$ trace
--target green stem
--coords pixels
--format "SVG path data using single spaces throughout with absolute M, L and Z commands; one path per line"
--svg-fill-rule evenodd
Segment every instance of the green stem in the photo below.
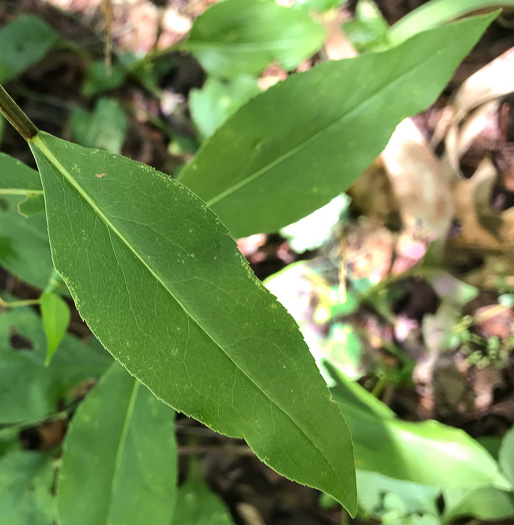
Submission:
M 44 193 L 43 190 L 37 190 L 17 188 L 0 188 L 0 195 L 21 195 L 26 196 L 37 195 L 41 195 Z
M 36 305 L 40 304 L 40 300 L 38 299 L 28 300 L 24 300 L 12 302 L 8 302 L 0 298 L 0 307 L 9 308 L 19 307 L 26 306 Z
M 38 134 L 38 128 L 33 123 L 4 89 L 2 85 L 0 85 L 0 111 L 21 136 L 27 141 L 32 139 Z

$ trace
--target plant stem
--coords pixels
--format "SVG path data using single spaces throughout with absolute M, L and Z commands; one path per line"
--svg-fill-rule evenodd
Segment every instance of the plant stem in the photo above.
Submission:
M 23 300 L 12 302 L 8 302 L 0 298 L 0 307 L 9 308 L 20 307 L 25 306 L 36 305 L 40 304 L 40 300 L 39 299 L 27 300 Z
M 0 87 L 0 111 L 21 136 L 27 141 L 32 139 L 38 134 L 38 129 L 34 124 L 21 109 L 5 90 L 1 84 Z

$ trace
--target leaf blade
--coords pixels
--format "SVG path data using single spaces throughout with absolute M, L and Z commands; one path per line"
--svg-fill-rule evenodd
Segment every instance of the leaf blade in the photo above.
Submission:
M 47 354 L 45 364 L 48 365 L 58 347 L 67 331 L 71 316 L 69 308 L 65 301 L 59 296 L 51 292 L 44 292 L 40 298 L 40 305 L 44 328 L 47 337 L 48 345 Z
M 181 173 L 179 181 L 188 186 L 208 204 L 236 238 L 259 232 L 272 232 L 301 218 L 325 204 L 348 187 L 385 146 L 396 125 L 403 119 L 428 107 L 447 83 L 454 69 L 469 51 L 495 15 L 490 15 L 462 21 L 418 35 L 404 44 L 382 53 L 372 53 L 349 60 L 326 62 L 305 73 L 294 75 L 253 99 L 228 120 L 203 146 L 193 160 Z
M 156 525 L 168 525 L 171 519 L 177 472 L 176 446 L 174 435 L 173 414 L 169 407 L 160 402 L 145 388 L 115 362 L 79 408 L 70 428 L 64 447 L 63 462 L 58 491 L 58 500 L 60 523 L 77 525 L 139 524 L 150 516 Z
M 271 467 L 290 478 L 333 493 L 351 511 L 355 511 L 355 489 L 351 439 L 342 415 L 333 403 L 294 321 L 256 279 L 218 219 L 187 188 L 146 166 L 104 152 L 83 148 L 41 133 L 30 143 L 42 176 L 53 259 L 57 269 L 71 291 L 81 314 L 105 347 L 160 399 L 224 434 L 245 438 L 257 455 Z M 308 398 L 304 385 L 309 385 Z
M 313 21 L 306 13 L 277 5 L 273 0 L 255 0 L 251 2 L 244 0 L 226 0 L 222 3 L 215 4 L 197 19 L 184 46 L 195 55 L 203 66 L 211 75 L 232 78 L 242 74 L 258 74 L 274 61 L 280 62 L 285 69 L 292 70 L 321 47 L 324 37 L 324 29 Z

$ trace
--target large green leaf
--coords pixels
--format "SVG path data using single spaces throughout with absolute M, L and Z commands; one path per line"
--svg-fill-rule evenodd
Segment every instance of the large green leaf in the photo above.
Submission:
M 310 18 L 307 13 L 277 5 L 275 0 L 227 0 L 214 5 L 196 20 L 189 37 L 184 47 L 193 53 L 210 74 L 221 77 L 232 78 L 242 74 L 256 74 L 262 72 L 272 61 L 278 61 L 286 70 L 292 70 L 304 60 L 318 51 L 322 45 L 324 38 L 324 29 Z
M 350 382 L 331 363 L 323 362 L 325 367 L 333 381 L 331 391 L 334 398 L 341 407 L 351 431 L 355 449 L 355 464 L 358 469 L 377 472 L 389 477 L 442 488 L 465 487 L 476 487 L 486 485 L 495 485 L 501 488 L 508 488 L 508 483 L 499 471 L 497 462 L 474 440 L 461 430 L 449 427 L 434 421 L 419 423 L 406 422 L 397 418 L 391 410 L 358 384 Z
M 336 405 L 330 401 L 328 391 L 293 319 L 252 273 L 234 243 L 215 215 L 187 188 L 159 172 L 125 158 L 77 146 L 40 132 L 30 143 L 42 176 L 45 195 L 48 227 L 55 266 L 70 289 L 80 313 L 104 346 L 160 399 L 222 433 L 244 438 L 261 459 L 284 476 L 329 492 L 352 512 L 356 509 L 352 447 L 348 429 Z
M 112 361 L 109 355 L 98 344 L 85 345 L 72 335 L 65 335 L 61 343 L 61 349 L 54 357 L 49 366 L 45 366 L 47 343 L 41 319 L 29 308 L 19 308 L 0 314 L 0 424 L 37 420 L 59 409 L 59 402 L 65 398 L 70 389 L 85 380 L 99 378 Z
M 59 35 L 41 19 L 32 15 L 23 15 L 18 18 L 0 30 L 0 84 L 14 77 L 22 72 L 42 59 L 51 48 L 59 40 Z
M 58 506 L 61 525 L 138 525 L 149 522 L 153 525 L 169 525 L 172 517 L 177 474 L 177 457 L 174 433 L 173 411 L 157 399 L 143 386 L 115 362 L 99 383 L 80 406 L 72 422 L 64 445 L 63 464 L 58 487 Z
M 17 208 L 27 196 L 42 194 L 42 187 L 38 173 L 12 157 L 0 153 L 0 264 L 13 274 L 25 281 L 40 288 L 44 288 L 53 270 L 44 215 L 40 214 L 26 218 L 19 214 Z
M 453 71 L 474 45 L 495 14 L 462 21 L 420 34 L 398 47 L 382 53 L 372 53 L 349 60 L 326 62 L 304 73 L 292 76 L 253 99 L 228 120 L 204 145 L 192 162 L 184 169 L 179 180 L 191 188 L 214 210 L 235 238 L 257 232 L 272 232 L 297 220 L 325 204 L 349 186 L 383 149 L 395 127 L 401 120 L 428 107 L 446 85 Z
M 188 479 L 181 485 L 178 492 L 174 515 L 171 525 L 234 525 L 230 514 L 223 501 L 215 494 L 211 491 L 202 478 L 200 470 L 196 462 L 192 462 Z
M 30 451 L 16 451 L 7 454 L 0 459 L 0 522 L 7 525 L 52 525 L 55 521 L 55 507 L 52 492 L 54 474 L 52 464 L 52 458 L 47 454 Z

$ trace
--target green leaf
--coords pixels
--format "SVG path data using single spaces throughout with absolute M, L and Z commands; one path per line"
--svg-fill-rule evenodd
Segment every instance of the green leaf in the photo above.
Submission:
M 385 499 L 388 494 L 393 494 L 400 499 L 405 514 L 425 514 L 438 516 L 437 501 L 440 492 L 438 488 L 418 484 L 394 479 L 387 477 L 375 472 L 357 471 L 357 481 L 359 504 L 367 513 L 377 518 L 381 518 L 387 510 L 390 510 Z
M 50 254 L 45 217 L 41 214 L 26 218 L 18 213 L 18 208 L 27 196 L 43 195 L 39 174 L 19 161 L 7 155 L 0 153 L 0 264 L 11 273 L 28 283 L 43 289 L 53 268 Z
M 88 147 L 96 147 L 114 153 L 119 154 L 127 133 L 128 121 L 126 115 L 117 102 L 113 99 L 105 98 L 100 98 L 96 104 L 94 111 L 91 113 L 81 109 L 75 109 L 70 116 L 70 124 L 72 133 L 75 139 L 81 144 Z
M 42 213 L 26 218 L 19 214 L 17 207 L 23 197 L 13 196 L 0 197 L 0 265 L 24 281 L 41 289 L 45 287 L 53 268 L 50 252 L 45 217 Z
M 250 271 L 248 265 L 215 215 L 186 187 L 147 166 L 98 150 L 89 150 L 40 132 L 30 143 L 41 173 L 45 195 L 48 227 L 55 266 L 69 288 L 80 313 L 104 346 L 161 400 L 228 436 L 244 438 L 263 461 L 285 476 L 328 492 L 353 512 L 355 508 L 353 457 L 348 429 L 336 405 L 330 401 L 329 394 L 295 322 Z
M 13 525 L 53 525 L 55 517 L 55 507 L 52 492 L 54 474 L 51 455 L 30 451 L 15 451 L 0 458 L 0 514 L 2 523 Z
M 60 296 L 50 292 L 44 292 L 40 298 L 40 306 L 43 323 L 48 343 L 48 348 L 45 363 L 47 366 L 58 347 L 67 331 L 71 316 L 69 308 L 67 304 Z
M 172 525 L 234 525 L 229 512 L 224 503 L 217 495 L 212 492 L 203 480 L 197 466 L 178 490 L 175 512 L 172 521 Z
M 195 21 L 189 37 L 184 47 L 193 53 L 207 71 L 212 75 L 228 78 L 234 78 L 243 74 L 260 74 L 271 62 L 278 61 L 287 70 L 293 70 L 303 61 L 315 53 L 321 48 L 324 38 L 324 29 L 310 18 L 307 13 L 277 5 L 274 0 L 226 0 L 211 7 Z
M 514 428 L 513 426 L 503 439 L 499 454 L 499 461 L 503 472 L 512 485 L 514 491 Z
M 418 35 L 403 45 L 382 53 L 370 53 L 349 60 L 326 62 L 305 73 L 294 75 L 253 99 L 228 120 L 204 145 L 192 162 L 184 169 L 179 180 L 188 186 L 209 205 L 236 238 L 258 232 L 272 232 L 303 217 L 326 203 L 347 188 L 384 148 L 392 132 L 401 120 L 428 107 L 445 86 L 457 66 L 475 44 L 495 14 L 462 21 Z
M 26 218 L 29 218 L 36 214 L 44 212 L 45 208 L 44 196 L 43 193 L 29 193 L 24 200 L 19 202 L 17 207 L 20 214 Z
M 333 397 L 341 407 L 351 431 L 355 450 L 355 464 L 358 469 L 373 471 L 397 479 L 444 488 L 494 485 L 500 488 L 505 488 L 509 485 L 500 472 L 497 464 L 489 454 L 474 440 L 461 430 L 446 426 L 434 421 L 419 423 L 406 422 L 398 419 L 388 407 L 356 383 L 351 383 L 331 364 L 325 361 L 323 365 L 332 381 L 331 390 Z
M 139 525 L 150 522 L 154 525 L 169 525 L 172 516 L 177 474 L 177 455 L 174 434 L 174 420 L 172 410 L 158 400 L 120 365 L 115 363 L 81 405 L 73 419 L 64 444 L 63 463 L 58 488 L 59 524 L 64 525 Z
M 343 31 L 355 48 L 360 52 L 364 51 L 387 44 L 389 26 L 376 5 L 372 0 L 359 0 L 356 9 L 355 18 L 343 24 Z
M 421 32 L 441 25 L 447 22 L 477 10 L 488 7 L 514 6 L 514 0 L 454 0 L 450 1 L 444 0 L 433 0 L 426 3 L 408 14 L 392 26 L 389 32 L 389 41 L 393 45 L 403 42 L 414 35 Z
M 473 516 L 485 520 L 500 520 L 514 515 L 514 494 L 500 490 L 494 487 L 489 486 L 469 489 L 462 488 L 448 489 L 443 491 L 443 495 L 445 503 L 445 508 L 443 519 L 443 524 L 451 524 L 458 516 Z
M 196 126 L 200 133 L 204 138 L 210 136 L 218 128 L 241 106 L 253 97 L 261 92 L 259 87 L 255 78 L 250 76 L 240 76 L 231 81 L 223 81 L 213 78 L 209 78 L 201 90 L 193 89 L 190 95 L 190 105 L 191 115 Z
M 58 34 L 40 18 L 32 15 L 23 15 L 4 27 L 0 31 L 0 83 L 3 83 L 13 78 L 41 60 L 60 38 Z
M 120 86 L 125 81 L 125 72 L 122 66 L 116 63 L 112 64 L 111 71 L 107 72 L 104 60 L 100 60 L 92 63 L 87 70 L 85 79 L 81 89 L 82 95 L 86 97 L 91 97 L 100 93 L 104 93 L 112 90 Z
M 66 334 L 61 343 L 61 351 L 56 354 L 49 366 L 45 366 L 47 343 L 41 320 L 31 308 L 18 308 L 0 314 L 0 424 L 32 421 L 36 421 L 59 409 L 59 404 L 65 399 L 72 388 L 84 380 L 99 378 L 112 361 L 106 351 L 94 341 L 86 345 L 73 336 Z
M 43 194 L 40 178 L 37 171 L 27 166 L 20 161 L 4 153 L 0 153 L 0 195 L 16 195 L 39 194 Z
M 324 12 L 331 9 L 337 7 L 345 2 L 345 0 L 294 0 L 293 6 L 295 7 Z

